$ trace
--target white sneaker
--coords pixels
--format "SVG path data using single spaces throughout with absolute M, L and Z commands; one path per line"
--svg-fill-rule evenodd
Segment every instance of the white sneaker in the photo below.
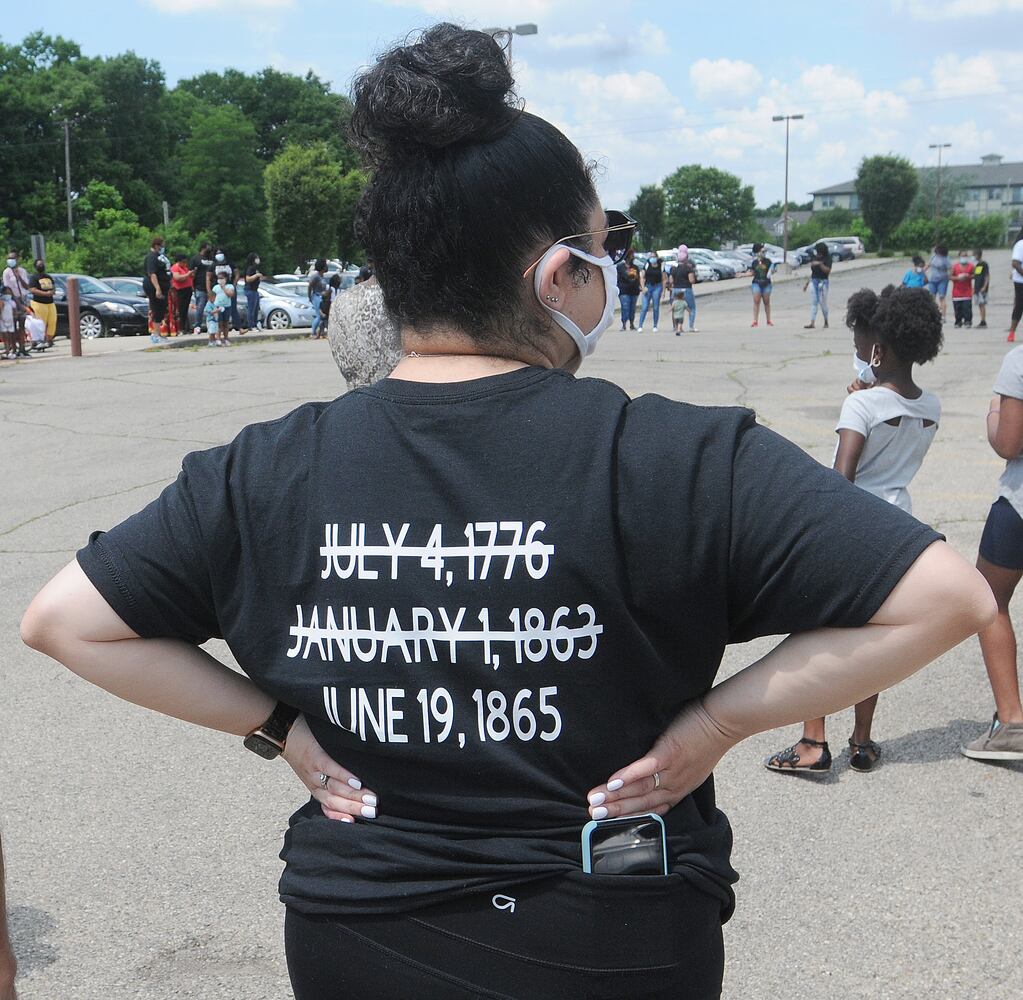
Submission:
M 694 326 L 689 328 L 689 332 L 692 333 L 696 333 L 700 331 Z
M 659 332 L 658 331 L 658 327 L 657 326 L 653 326 L 652 328 L 652 332 L 655 333 Z
M 637 332 L 643 332 L 644 329 L 642 325 L 637 328 Z

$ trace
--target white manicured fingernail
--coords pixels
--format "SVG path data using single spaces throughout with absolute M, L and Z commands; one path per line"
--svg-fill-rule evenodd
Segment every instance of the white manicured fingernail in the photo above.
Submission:
M 350 824 L 354 822 L 354 819 L 350 816 L 341 816 L 341 822 L 349 823 Z
M 354 789 L 358 790 L 362 788 L 362 784 L 360 780 L 354 777 L 348 778 L 347 784 Z
M 591 810 L 591 815 L 594 820 L 601 820 L 607 817 L 608 813 L 607 808 L 601 806 Z
M 605 801 L 605 793 L 597 792 L 591 794 L 588 798 L 588 803 L 592 806 L 601 806 Z
M 377 804 L 377 796 L 368 793 L 363 795 L 362 800 L 366 805 L 375 807 Z
M 361 808 L 361 814 L 364 818 L 371 819 L 376 818 L 376 808 L 366 805 Z
M 607 789 L 612 792 L 617 790 L 624 786 L 624 781 L 621 779 L 613 779 L 607 783 Z

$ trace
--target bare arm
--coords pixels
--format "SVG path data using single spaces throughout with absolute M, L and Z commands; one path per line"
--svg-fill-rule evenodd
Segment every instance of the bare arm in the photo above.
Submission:
M 38 593 L 20 623 L 23 642 L 60 662 L 86 680 L 123 699 L 174 718 L 237 736 L 245 736 L 270 716 L 276 701 L 241 674 L 234 671 L 197 646 L 178 639 L 142 639 L 119 618 L 75 561 L 70 562 Z M 331 818 L 364 815 L 361 808 L 369 789 L 355 795 L 354 775 L 327 758 L 300 717 L 288 737 L 284 757 Z M 338 779 L 325 793 L 315 779 L 320 770 Z
M 992 399 L 987 418 L 987 432 L 989 444 L 999 457 L 1009 460 L 1019 457 L 1023 449 L 1023 400 L 1005 396 L 996 396 Z
M 9 937 L 6 915 L 5 880 L 5 874 L 3 861 L 2 846 L 0 846 L 0 1000 L 17 1000 L 14 985 L 16 970 L 16 963 Z
M 789 636 L 770 652 L 687 706 L 645 756 L 612 775 L 607 783 L 591 790 L 588 797 L 594 819 L 650 810 L 664 813 L 705 780 L 722 756 L 736 744 L 756 733 L 832 713 L 896 684 L 993 621 L 997 607 L 985 579 L 947 544 L 936 541 L 919 556 L 868 624 L 860 628 L 826 628 Z M 659 788 L 650 780 L 655 771 L 661 776 Z
M 848 480 L 854 482 L 858 465 L 866 439 L 862 433 L 850 429 L 842 428 L 839 432 L 839 443 L 833 467 Z

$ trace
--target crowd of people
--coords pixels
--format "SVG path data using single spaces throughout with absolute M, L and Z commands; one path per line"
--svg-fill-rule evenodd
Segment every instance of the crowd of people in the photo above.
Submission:
M 56 333 L 57 319 L 54 297 L 55 286 L 52 277 L 47 273 L 45 261 L 40 259 L 35 260 L 31 277 L 19 262 L 19 254 L 15 248 L 8 251 L 0 283 L 0 326 L 4 347 L 0 360 L 29 359 L 37 352 L 43 352 L 53 346 Z

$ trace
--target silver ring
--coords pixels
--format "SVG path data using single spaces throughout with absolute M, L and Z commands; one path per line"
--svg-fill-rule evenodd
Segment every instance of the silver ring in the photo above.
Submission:
M 655 784 L 655 791 L 661 787 L 661 778 L 659 772 L 654 772 L 653 777 Z
M 326 789 L 329 781 L 329 777 L 326 773 L 320 772 L 318 775 L 318 781 L 322 788 Z

